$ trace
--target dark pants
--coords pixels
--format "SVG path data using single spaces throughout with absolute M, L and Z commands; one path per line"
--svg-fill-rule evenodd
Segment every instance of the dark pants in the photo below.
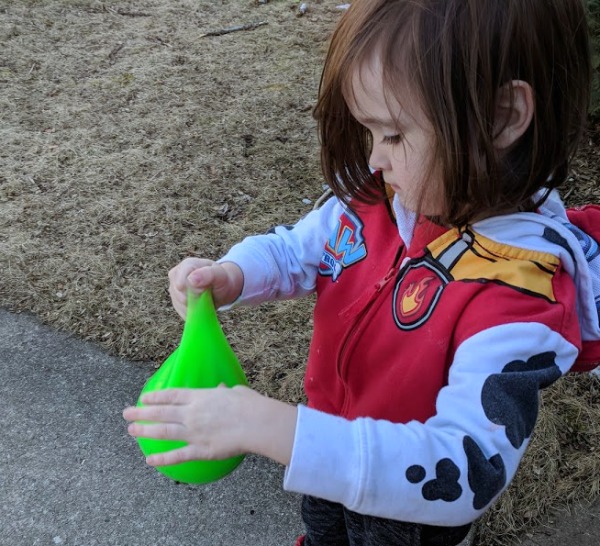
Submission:
M 456 546 L 467 536 L 471 524 L 458 527 L 441 527 L 401 522 L 388 519 L 359 514 L 346 509 L 343 505 L 304 495 L 302 503 L 302 517 L 306 527 L 306 535 L 302 546 Z

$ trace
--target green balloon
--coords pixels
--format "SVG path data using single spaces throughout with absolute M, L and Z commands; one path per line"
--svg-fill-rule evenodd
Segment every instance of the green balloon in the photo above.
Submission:
M 140 397 L 147 392 L 175 388 L 213 388 L 223 384 L 229 387 L 249 384 L 236 356 L 229 344 L 219 323 L 210 291 L 205 291 L 198 297 L 188 293 L 188 310 L 180 345 L 148 380 L 140 393 Z M 159 472 L 176 481 L 186 483 L 208 483 L 219 479 L 230 473 L 240 464 L 245 456 L 241 455 L 227 459 L 211 461 L 191 461 L 173 465 L 156 467 Z M 184 441 L 162 440 L 146 438 L 136 438 L 145 456 L 173 450 L 187 445 Z M 138 398 L 138 407 L 142 405 Z

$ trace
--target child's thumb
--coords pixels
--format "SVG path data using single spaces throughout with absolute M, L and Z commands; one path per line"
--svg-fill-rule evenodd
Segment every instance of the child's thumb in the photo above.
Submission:
M 203 290 L 210 286 L 213 282 L 213 276 L 210 271 L 211 267 L 210 266 L 197 269 L 190 273 L 187 279 L 189 286 L 193 289 L 199 290 Z

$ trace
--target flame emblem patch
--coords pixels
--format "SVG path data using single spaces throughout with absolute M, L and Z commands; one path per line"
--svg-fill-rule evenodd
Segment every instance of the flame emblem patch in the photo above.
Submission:
M 424 299 L 426 290 L 428 286 L 435 278 L 432 276 L 427 276 L 418 281 L 412 282 L 404 292 L 400 301 L 399 310 L 403 318 L 406 318 L 418 314 Z
M 396 325 L 403 330 L 411 330 L 417 328 L 426 322 L 435 308 L 445 286 L 452 278 L 438 262 L 424 258 L 409 265 L 397 281 L 393 298 L 393 312 Z

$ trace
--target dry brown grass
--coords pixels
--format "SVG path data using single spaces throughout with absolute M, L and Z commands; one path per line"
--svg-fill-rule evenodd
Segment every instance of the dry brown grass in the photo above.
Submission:
M 288 1 L 218 0 L 22 0 L 13 3 L 0 0 L 0 206 L 0 293 L 2 305 L 16 311 L 30 311 L 51 325 L 103 345 L 110 353 L 159 365 L 178 343 L 182 325 L 171 308 L 166 290 L 168 269 L 188 254 L 216 258 L 241 237 L 302 216 L 322 192 L 316 133 L 311 113 L 328 36 L 339 15 L 338 0 L 314 1 L 305 17 L 296 17 L 297 3 Z M 571 500 L 598 495 L 600 410 L 597 382 L 581 376 L 564 381 L 546 394 L 541 424 L 516 483 L 481 525 L 480 544 L 509 545 L 548 511 Z M 224 329 L 256 389 L 290 401 L 302 400 L 301 381 L 310 333 L 311 298 L 222 314 Z M 598 201 L 598 131 L 577 162 L 571 202 Z M 202 39 L 206 31 L 254 21 L 268 22 L 255 30 Z

